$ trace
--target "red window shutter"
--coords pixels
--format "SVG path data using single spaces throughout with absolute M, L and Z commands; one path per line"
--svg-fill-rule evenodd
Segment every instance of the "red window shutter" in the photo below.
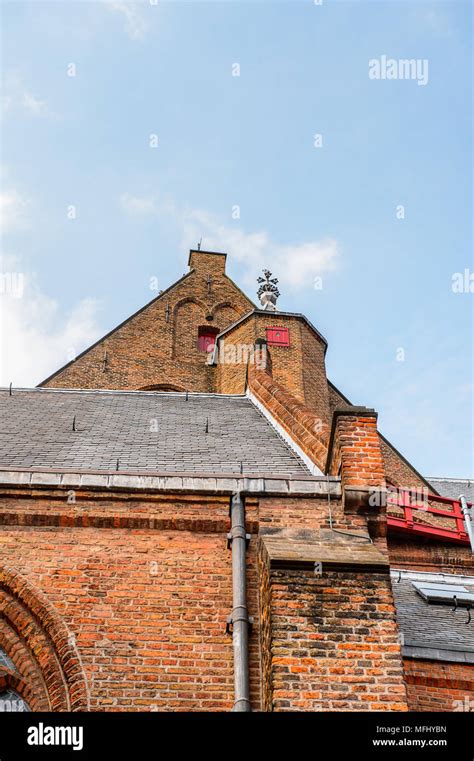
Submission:
M 202 331 L 198 336 L 198 348 L 200 351 L 207 352 L 211 349 L 208 348 L 215 344 L 216 333 L 211 331 L 207 332 Z
M 290 346 L 289 333 L 289 329 L 282 327 L 267 327 L 266 330 L 267 345 L 282 346 Z

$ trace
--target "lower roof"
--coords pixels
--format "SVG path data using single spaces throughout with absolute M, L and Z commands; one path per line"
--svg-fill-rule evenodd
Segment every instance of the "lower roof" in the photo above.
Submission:
M 135 473 L 242 474 L 249 476 L 312 477 L 304 462 L 247 397 L 196 393 L 66 390 L 37 388 L 31 389 L 0 389 L 0 469 L 26 470 L 45 469 L 60 471 L 131 472 Z
M 469 503 L 474 503 L 474 480 L 432 477 L 428 478 L 429 483 L 433 486 L 440 495 L 452 499 L 458 500 L 460 495 L 464 495 Z
M 448 587 L 453 584 L 461 585 L 474 593 L 474 577 L 451 574 L 396 570 L 392 570 L 392 583 L 398 623 L 402 636 L 402 646 L 403 654 L 413 658 L 468 663 L 474 663 L 474 615 L 470 618 L 468 610 L 464 607 L 459 607 L 454 611 L 454 605 L 428 602 L 416 590 L 412 582 L 431 582 Z

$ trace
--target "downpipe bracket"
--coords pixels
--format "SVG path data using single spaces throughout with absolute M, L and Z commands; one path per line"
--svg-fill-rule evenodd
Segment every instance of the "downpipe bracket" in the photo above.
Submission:
M 227 541 L 227 549 L 230 550 L 232 546 L 233 539 L 237 537 L 230 532 L 226 535 Z M 251 534 L 245 533 L 245 536 L 244 536 L 246 544 L 246 548 L 248 548 L 251 538 Z M 238 535 L 237 538 L 239 538 Z
M 248 624 L 248 632 L 251 636 L 253 628 L 254 620 L 253 616 L 243 614 L 235 618 L 232 613 L 227 619 L 226 624 L 226 634 L 231 635 L 233 632 L 233 626 L 234 622 L 238 621 L 242 621 Z

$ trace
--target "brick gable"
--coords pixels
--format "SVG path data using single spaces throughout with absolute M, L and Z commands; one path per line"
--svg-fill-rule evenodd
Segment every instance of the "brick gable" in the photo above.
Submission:
M 200 327 L 210 326 L 221 331 L 251 309 L 254 305 L 225 273 L 225 255 L 191 250 L 189 261 L 190 271 L 173 285 L 67 365 L 38 385 L 52 388 L 149 389 L 161 387 L 167 390 L 213 391 L 212 371 L 206 363 L 207 357 L 198 347 L 198 332 Z

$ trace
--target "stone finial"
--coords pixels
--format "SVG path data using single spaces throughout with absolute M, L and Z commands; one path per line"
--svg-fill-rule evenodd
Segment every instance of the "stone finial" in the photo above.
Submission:
M 265 277 L 258 277 L 257 281 L 261 284 L 257 292 L 259 299 L 264 310 L 276 311 L 276 302 L 280 294 L 280 293 L 277 287 L 278 279 L 271 277 L 272 273 L 268 270 L 264 269 L 263 273 Z

